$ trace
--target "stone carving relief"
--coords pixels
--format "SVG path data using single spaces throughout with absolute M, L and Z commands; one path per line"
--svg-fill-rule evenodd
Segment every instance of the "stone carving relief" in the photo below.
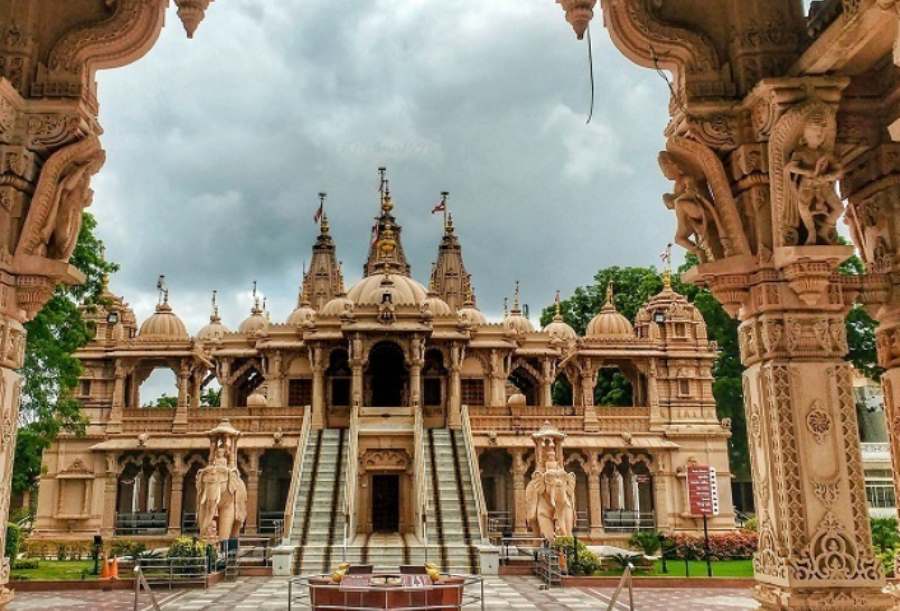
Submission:
M 696 255 L 704 262 L 711 261 L 737 255 L 750 254 L 750 250 L 724 166 L 713 150 L 699 142 L 673 135 L 667 142 L 667 150 L 659 154 L 659 163 L 664 175 L 675 183 L 674 192 L 663 196 L 667 207 L 675 212 L 677 220 L 675 242 Z
M 82 211 L 91 201 L 90 179 L 98 171 L 105 161 L 105 155 L 96 136 L 91 136 L 76 143 L 60 149 L 49 158 L 43 167 L 16 250 L 16 255 L 39 255 L 67 262 L 74 248 L 80 227 Z
M 843 175 L 843 165 L 834 153 L 836 134 L 836 114 L 834 108 L 817 99 L 792 108 L 781 117 L 775 125 L 769 145 L 771 191 L 776 246 L 813 245 L 833 245 L 837 239 L 836 224 L 845 209 L 836 191 L 836 183 Z

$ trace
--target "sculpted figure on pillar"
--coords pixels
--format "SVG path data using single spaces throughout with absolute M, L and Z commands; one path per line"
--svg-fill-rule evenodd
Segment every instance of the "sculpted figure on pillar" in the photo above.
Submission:
M 210 543 L 237 537 L 247 516 L 247 490 L 237 466 L 237 444 L 240 433 L 230 425 L 227 419 L 223 419 L 217 427 L 208 432 L 210 439 L 210 453 L 208 466 L 198 471 L 196 480 L 198 504 L 198 525 L 201 538 Z
M 566 435 L 545 422 L 544 426 L 532 436 L 535 446 L 535 469 L 525 491 L 526 499 L 526 514 L 534 534 L 551 543 L 558 537 L 572 535 L 575 518 L 575 496 L 576 478 L 574 474 L 566 472 L 563 465 L 562 442 Z
M 824 103 L 813 101 L 789 111 L 777 126 L 770 145 L 772 152 L 773 197 L 780 222 L 781 238 L 785 245 L 832 245 L 837 241 L 836 223 L 845 209 L 836 191 L 836 184 L 843 174 L 842 165 L 835 155 L 836 122 L 835 111 Z

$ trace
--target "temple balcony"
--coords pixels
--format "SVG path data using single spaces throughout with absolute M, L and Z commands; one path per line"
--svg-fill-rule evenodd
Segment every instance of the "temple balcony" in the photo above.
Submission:
M 504 433 L 519 434 L 529 433 L 537 430 L 547 421 L 560 430 L 569 433 L 579 433 L 586 432 L 584 407 L 558 406 L 505 406 L 501 407 L 469 406 L 468 410 L 473 432 L 478 433 L 494 432 L 500 434 Z M 650 408 L 645 406 L 630 407 L 600 406 L 592 408 L 596 414 L 600 431 L 614 433 L 631 432 L 645 432 L 650 430 Z

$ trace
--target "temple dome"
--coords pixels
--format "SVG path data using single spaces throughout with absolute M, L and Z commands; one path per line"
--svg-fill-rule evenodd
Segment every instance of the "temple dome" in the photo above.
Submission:
M 263 330 L 267 327 L 269 322 L 261 310 L 255 307 L 251 312 L 250 316 L 240 323 L 238 330 L 239 333 L 246 334 L 253 334 Z
M 506 328 L 519 334 L 529 333 L 534 331 L 534 328 L 530 320 L 517 310 L 513 310 L 503 319 L 503 324 Z
M 318 314 L 319 317 L 332 318 L 337 318 L 353 311 L 353 303 L 346 294 L 342 293 L 324 304 Z
M 393 305 L 398 306 L 405 305 L 420 306 L 427 300 L 427 292 L 424 286 L 408 276 L 390 272 L 370 275 L 362 279 L 351 288 L 347 296 L 354 305 L 381 305 L 385 294 L 390 294 Z
M 575 341 L 577 338 L 577 333 L 569 324 L 564 321 L 561 315 L 557 314 L 551 323 L 544 327 L 543 332 L 549 335 L 551 339 L 555 339 L 567 342 Z
M 423 310 L 429 312 L 434 317 L 440 318 L 453 317 L 453 310 L 449 305 L 434 292 L 429 292 L 425 301 L 422 306 Z
M 175 340 L 180 341 L 189 340 L 190 336 L 184 324 L 181 320 L 173 311 L 167 300 L 157 305 L 154 313 L 142 323 L 138 333 L 138 338 L 149 340 Z
M 221 340 L 224 335 L 230 332 L 228 328 L 224 325 L 218 317 L 213 317 L 208 324 L 201 328 L 197 335 L 197 339 L 204 342 Z
M 294 310 L 289 316 L 286 322 L 290 325 L 299 326 L 303 326 L 314 322 L 316 315 L 316 311 L 311 307 L 309 303 L 304 301 L 301 305 Z
M 487 317 L 471 303 L 468 303 L 458 310 L 457 314 L 460 320 L 471 326 L 474 326 L 487 324 Z
M 569 324 L 565 322 L 562 316 L 559 292 L 557 290 L 555 301 L 555 314 L 551 322 L 543 328 L 543 332 L 550 336 L 550 340 L 557 340 L 567 343 L 574 342 L 577 338 L 577 333 Z
M 634 329 L 630 321 L 616 310 L 613 298 L 611 283 L 607 289 L 606 301 L 598 314 L 587 324 L 585 338 L 619 339 L 635 337 Z

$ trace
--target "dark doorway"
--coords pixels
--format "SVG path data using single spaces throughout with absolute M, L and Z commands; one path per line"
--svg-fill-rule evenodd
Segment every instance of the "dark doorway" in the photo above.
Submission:
M 369 356 L 369 366 L 368 371 L 372 394 L 372 407 L 398 407 L 404 405 L 404 393 L 408 380 L 403 351 L 397 344 L 390 342 L 382 342 L 373 347 Z
M 399 532 L 399 475 L 372 475 L 372 519 L 374 532 Z

